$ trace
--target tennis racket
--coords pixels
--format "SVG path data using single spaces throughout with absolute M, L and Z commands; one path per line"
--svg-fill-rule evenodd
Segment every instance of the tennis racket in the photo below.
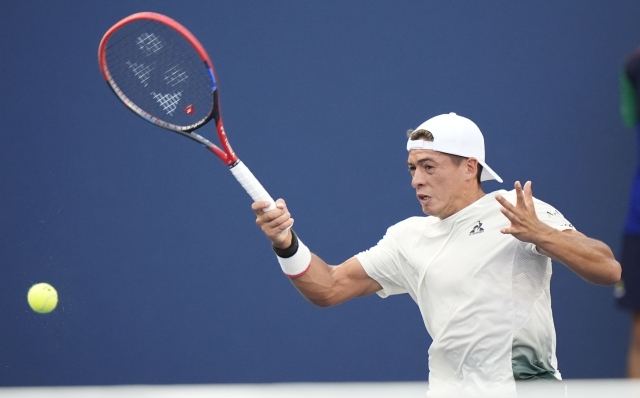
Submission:
M 131 15 L 121 20 L 108 30 L 100 42 L 98 53 L 99 65 L 104 78 L 113 92 L 130 110 L 150 123 L 189 138 L 203 145 L 221 159 L 254 201 L 267 201 L 271 204 L 264 211 L 272 210 L 276 207 L 272 198 L 242 161 L 238 159 L 229 142 L 223 126 L 217 83 L 212 63 L 204 48 L 193 34 L 175 20 L 157 13 L 144 12 Z M 211 121 L 215 124 L 220 147 L 195 132 Z

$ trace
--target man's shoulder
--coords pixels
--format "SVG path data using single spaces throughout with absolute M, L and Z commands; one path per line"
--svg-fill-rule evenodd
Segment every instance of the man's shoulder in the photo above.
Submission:
M 515 205 L 517 200 L 516 193 L 515 189 L 513 189 L 509 191 L 503 190 L 496 191 L 491 193 L 490 195 L 494 196 L 494 197 L 499 194 L 503 197 L 510 202 Z
M 437 221 L 437 218 L 430 216 L 413 216 L 399 222 L 395 224 L 388 228 L 387 233 L 402 233 L 413 230 L 422 229 L 436 221 Z
M 560 228 L 568 228 L 573 229 L 574 227 L 557 208 L 546 202 L 535 197 L 533 198 L 535 210 L 540 220 L 545 223 L 551 225 L 556 225 Z M 502 196 L 515 206 L 516 204 L 516 193 L 515 190 L 501 192 Z
M 515 205 L 517 202 L 517 197 L 515 189 L 508 191 L 503 190 L 492 193 L 493 197 L 494 196 L 498 194 L 502 195 L 506 200 Z M 552 208 L 553 206 L 546 202 L 542 200 L 537 198 L 534 195 L 533 200 L 536 207 L 540 206 L 541 207 L 550 207 Z

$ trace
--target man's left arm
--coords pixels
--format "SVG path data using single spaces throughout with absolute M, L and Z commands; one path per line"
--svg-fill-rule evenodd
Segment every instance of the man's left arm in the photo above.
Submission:
M 516 200 L 515 206 L 499 194 L 495 197 L 502 206 L 501 210 L 511 223 L 510 227 L 501 229 L 502 234 L 510 234 L 521 241 L 535 244 L 538 252 L 551 258 L 563 264 L 588 282 L 601 285 L 612 285 L 619 281 L 621 276 L 621 266 L 615 259 L 611 249 L 603 242 L 590 238 L 579 232 L 571 229 L 560 231 L 540 221 L 535 210 L 530 181 L 528 181 L 523 188 L 519 182 L 515 182 Z

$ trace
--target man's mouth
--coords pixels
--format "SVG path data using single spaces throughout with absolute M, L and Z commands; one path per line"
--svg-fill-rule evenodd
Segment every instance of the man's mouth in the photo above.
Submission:
M 429 202 L 431 198 L 431 197 L 427 195 L 417 194 L 417 197 L 421 204 L 425 204 Z

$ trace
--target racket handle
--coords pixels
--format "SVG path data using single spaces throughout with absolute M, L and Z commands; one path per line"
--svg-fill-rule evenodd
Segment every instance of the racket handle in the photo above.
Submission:
M 251 197 L 255 201 L 266 201 L 271 202 L 269 206 L 262 210 L 266 212 L 275 209 L 275 202 L 265 189 L 242 161 L 238 160 L 236 164 L 230 167 L 230 170 L 234 176 Z

